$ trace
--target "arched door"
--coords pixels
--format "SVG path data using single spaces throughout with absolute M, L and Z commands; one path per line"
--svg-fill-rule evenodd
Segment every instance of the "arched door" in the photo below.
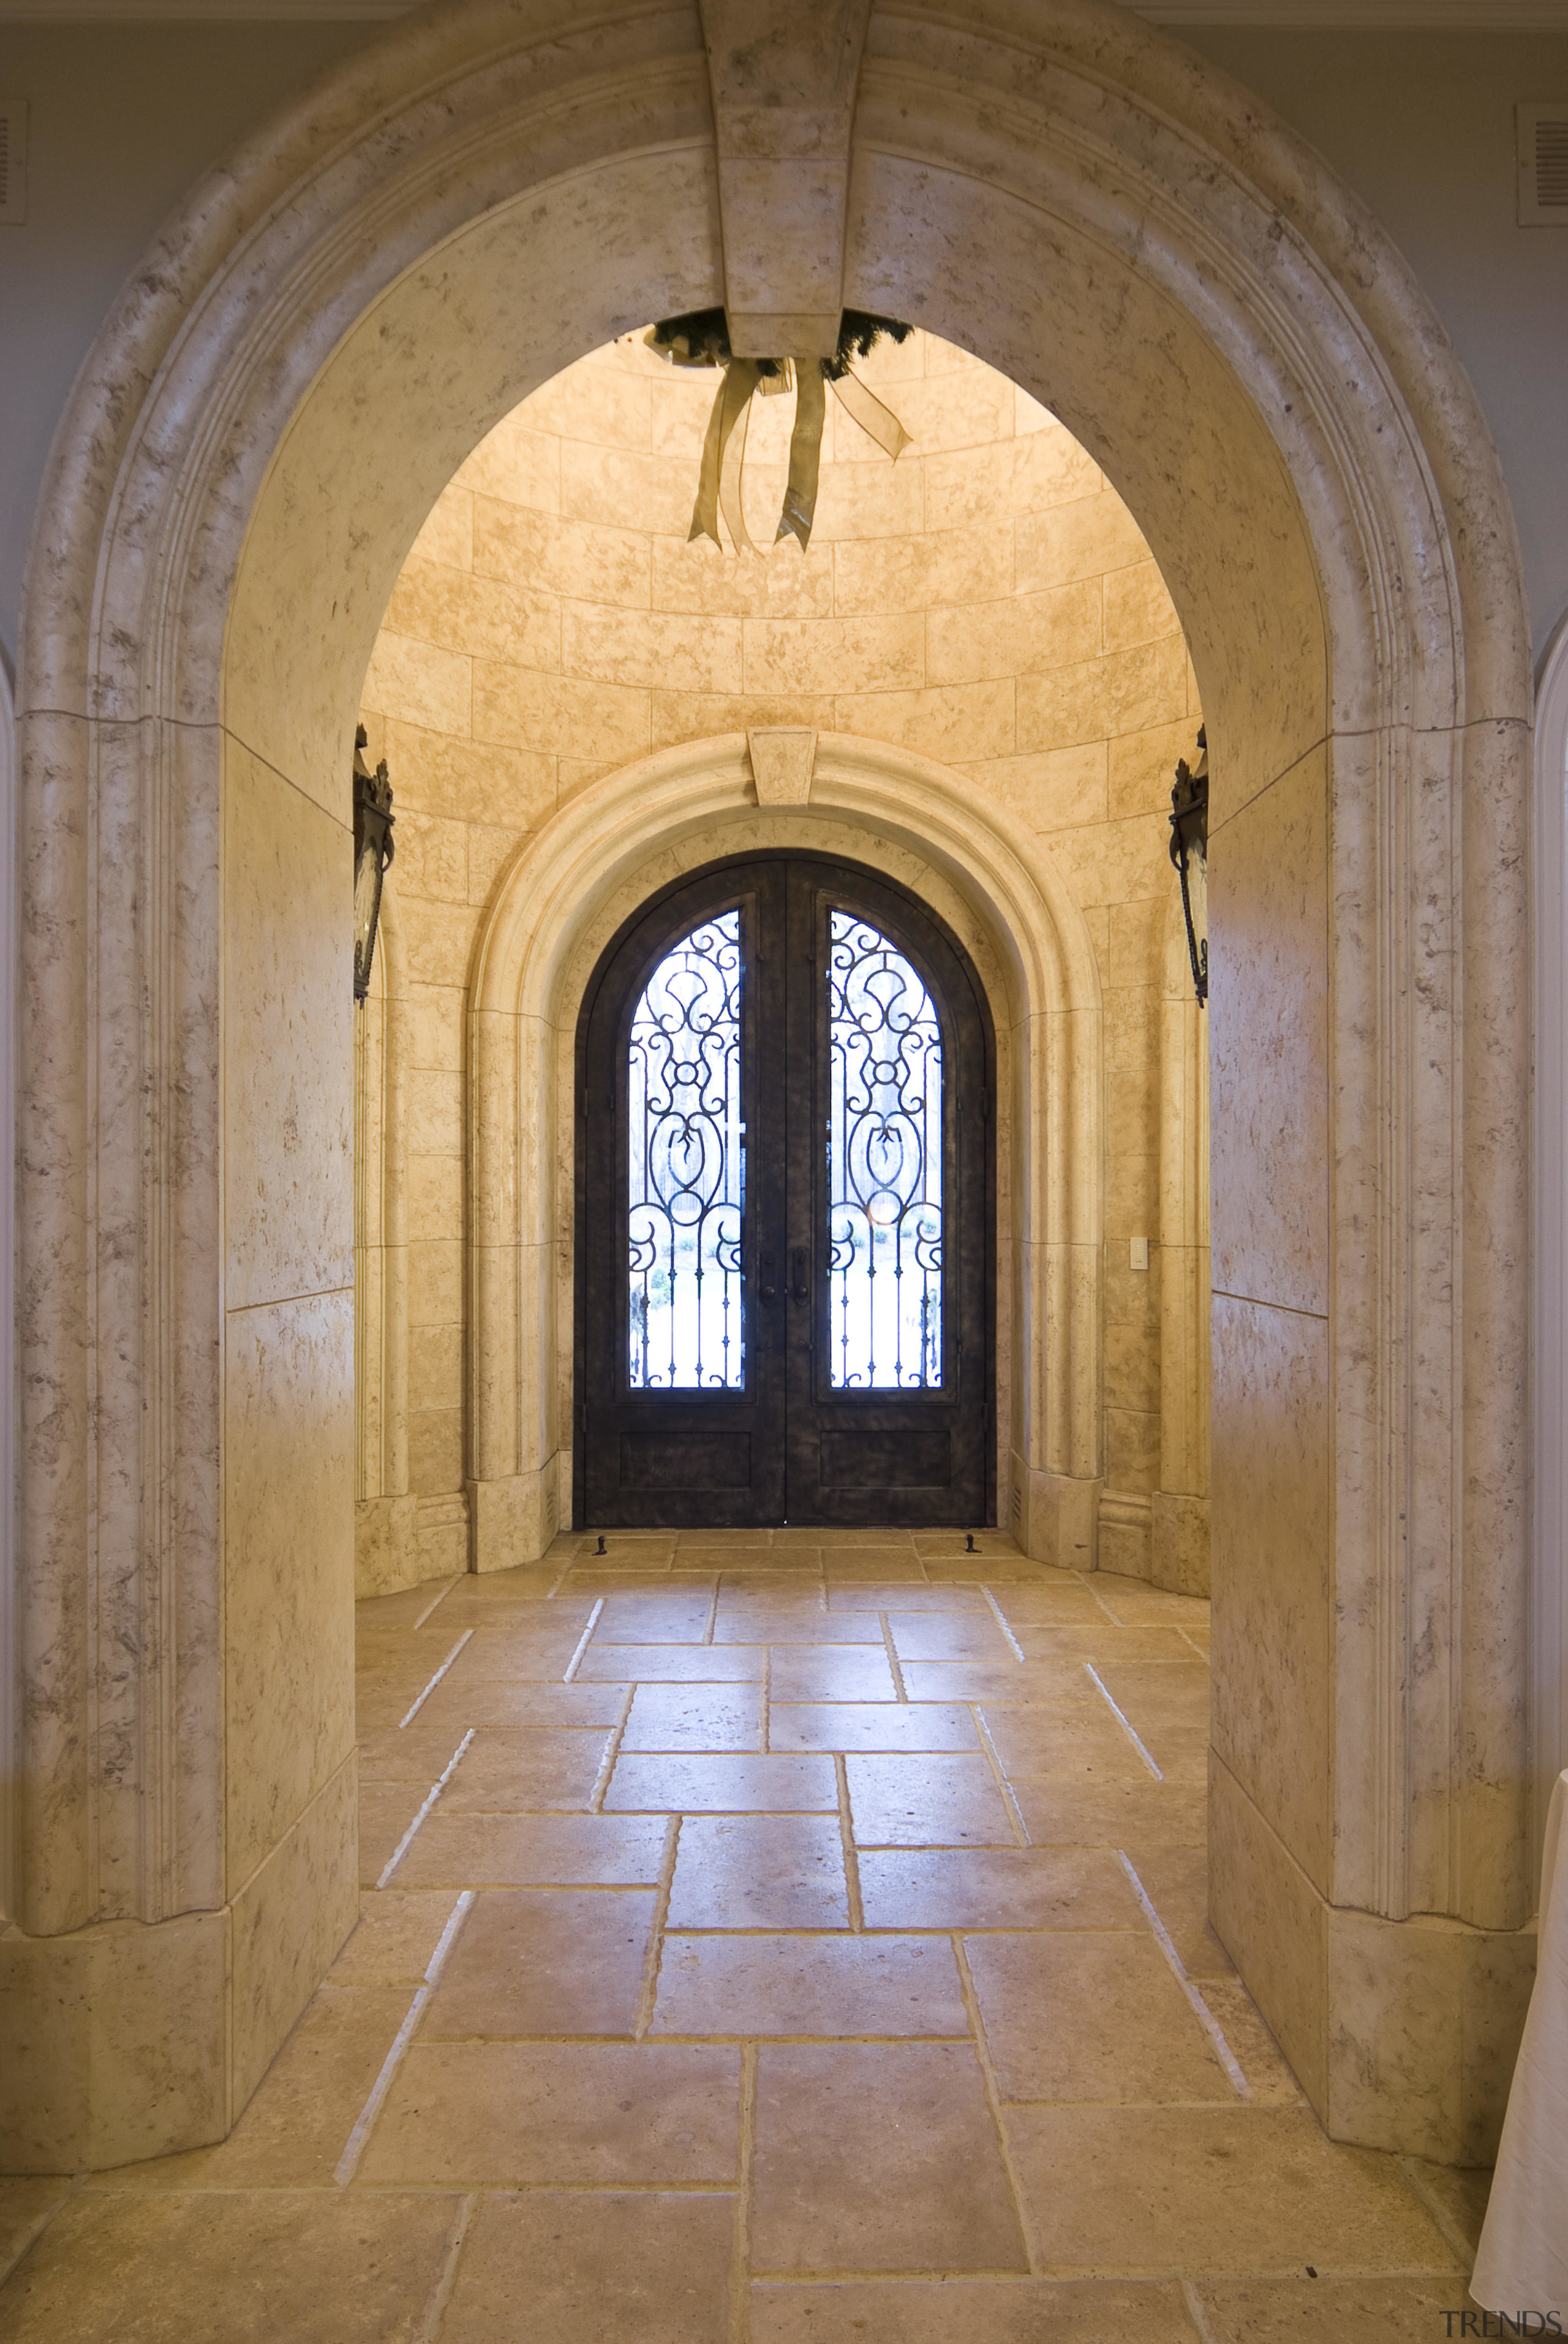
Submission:
M 959 944 L 926 908 L 872 872 L 803 854 L 737 859 L 684 881 L 647 905 L 608 947 L 585 1004 L 578 1036 L 577 1503 L 578 1522 L 604 1525 L 974 1523 L 991 1519 L 992 1260 L 991 1034 L 979 983 Z

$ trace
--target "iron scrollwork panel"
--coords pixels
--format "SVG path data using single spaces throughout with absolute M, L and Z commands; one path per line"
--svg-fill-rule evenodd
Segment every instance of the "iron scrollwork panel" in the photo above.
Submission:
M 628 1165 L 628 1380 L 632 1390 L 745 1389 L 747 1372 L 741 1278 L 747 1137 L 742 1117 L 740 913 L 735 908 L 702 922 L 667 952 L 648 978 L 633 1014 L 627 1056 Z
M 940 1389 L 943 1381 L 943 1050 L 940 1023 L 925 984 L 906 956 L 867 918 L 834 908 L 829 914 L 829 1116 L 827 1140 L 829 1190 L 829 1381 L 834 1389 Z

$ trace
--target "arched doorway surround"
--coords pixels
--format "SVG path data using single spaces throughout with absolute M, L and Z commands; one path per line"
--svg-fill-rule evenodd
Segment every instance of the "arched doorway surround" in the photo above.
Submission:
M 507 874 L 475 961 L 468 1050 L 471 1148 L 469 1368 L 475 1403 L 469 1494 L 477 1563 L 485 1569 L 539 1552 L 570 1510 L 573 1363 L 572 1132 L 577 1025 L 584 993 L 608 940 L 658 888 L 736 852 L 799 848 L 874 865 L 936 911 L 970 955 L 986 992 L 997 1040 L 998 1482 L 1003 1513 L 1035 1551 L 1091 1563 L 1101 1460 L 1098 1399 L 1103 1199 L 1099 974 L 1087 926 L 1050 855 L 1025 828 L 988 805 L 981 815 L 960 774 L 880 743 L 827 734 L 815 742 L 807 797 L 793 805 L 760 806 L 748 738 L 736 734 L 676 747 L 589 786 L 545 827 Z
M 353 1492 L 348 773 L 357 692 L 391 581 L 438 489 L 493 420 L 569 359 L 650 317 L 716 303 L 776 323 L 845 303 L 911 318 L 1012 374 L 1083 440 L 1138 518 L 1184 621 L 1211 742 L 1215 1723 L 1211 1798 L 1214 1917 L 1315 2103 L 1338 2136 L 1462 2160 L 1487 2153 L 1528 1968 L 1528 971 L 1530 669 L 1511 514 L 1474 397 L 1403 261 L 1318 159 L 1215 68 L 1101 0 L 961 0 L 948 16 L 872 6 L 856 95 L 808 122 L 811 167 L 719 172 L 747 121 L 722 36 L 711 76 L 698 10 L 469 0 L 393 27 L 272 123 L 176 212 L 105 324 L 61 428 L 33 540 L 22 653 L 18 1648 L 22 1790 L 3 2059 L 13 2164 L 104 2164 L 221 2135 L 352 1921 L 355 1801 L 348 1688 Z M 740 233 L 739 190 L 766 182 L 765 234 Z

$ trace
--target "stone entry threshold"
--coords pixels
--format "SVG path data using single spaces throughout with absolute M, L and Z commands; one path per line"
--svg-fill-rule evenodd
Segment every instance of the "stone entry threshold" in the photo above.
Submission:
M 0 2181 L 0 2341 L 485 2344 L 516 2334 L 534 2344 L 1021 2344 L 1032 2339 L 1254 2344 L 1360 2334 L 1431 2339 L 1461 2307 L 1487 2180 L 1328 2142 L 1204 1915 L 1207 1605 L 1126 1580 L 1043 1570 L 998 1534 L 844 1533 L 628 1533 L 560 1540 L 539 1567 L 416 1587 L 359 1606 L 363 1918 L 226 2143 L 81 2182 Z

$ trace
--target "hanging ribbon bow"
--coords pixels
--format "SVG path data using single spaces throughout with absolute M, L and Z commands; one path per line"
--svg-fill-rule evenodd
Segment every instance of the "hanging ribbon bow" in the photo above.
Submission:
M 670 318 L 653 327 L 645 337 L 649 346 L 678 366 L 717 366 L 724 371 L 706 432 L 689 539 L 706 536 L 721 545 L 719 523 L 721 515 L 737 551 L 757 551 L 745 522 L 741 483 L 751 397 L 796 389 L 797 408 L 790 444 L 789 477 L 774 542 L 793 534 L 804 551 L 809 541 L 817 498 L 827 389 L 829 385 L 846 410 L 895 460 L 910 439 L 892 411 L 850 372 L 851 358 L 865 355 L 884 333 L 900 344 L 912 330 L 907 324 L 866 313 L 845 311 L 835 356 L 817 362 L 735 358 L 729 349 L 725 312 L 720 308 Z

